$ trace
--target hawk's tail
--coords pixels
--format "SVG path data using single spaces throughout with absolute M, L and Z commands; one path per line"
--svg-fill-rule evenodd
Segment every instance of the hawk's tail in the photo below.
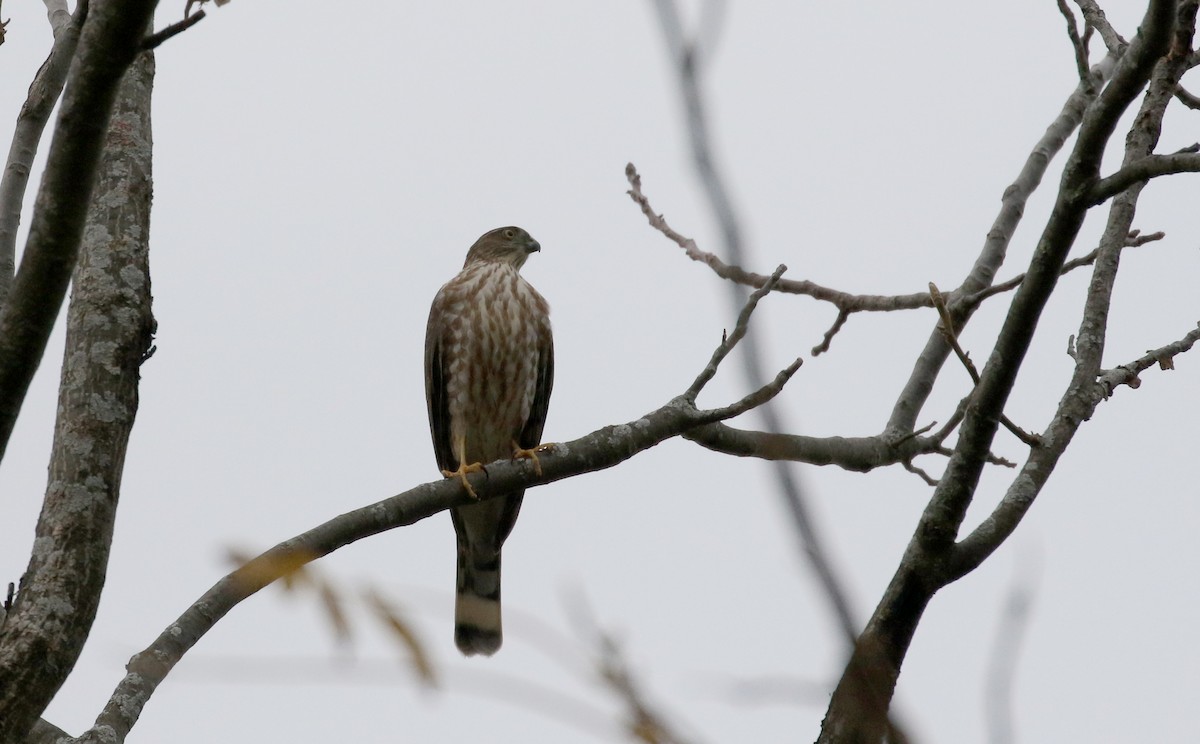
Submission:
M 457 577 L 457 592 L 455 608 L 455 642 L 460 651 L 467 656 L 478 654 L 490 656 L 498 650 L 502 643 L 502 634 L 500 600 L 500 554 L 497 550 L 494 555 L 481 554 L 460 544 L 458 554 Z

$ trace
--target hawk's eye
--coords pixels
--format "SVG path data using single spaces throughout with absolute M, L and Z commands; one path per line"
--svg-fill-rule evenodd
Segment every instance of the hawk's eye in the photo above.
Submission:
M 514 230 L 510 228 L 504 231 L 504 237 L 510 240 L 514 238 L 516 234 Z

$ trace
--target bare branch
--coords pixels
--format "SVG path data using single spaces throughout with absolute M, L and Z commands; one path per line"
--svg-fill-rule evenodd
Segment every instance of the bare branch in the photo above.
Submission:
M 700 250 L 693 239 L 683 236 L 670 227 L 663 216 L 654 211 L 642 190 L 640 176 L 631 162 L 626 167 L 626 175 L 631 187 L 628 193 L 633 201 L 638 204 L 651 226 L 684 250 L 685 254 L 693 260 L 709 266 L 717 276 L 747 287 L 760 288 L 769 280 L 770 276 L 746 271 L 739 266 L 727 264 L 714 254 Z M 828 288 L 806 280 L 780 279 L 773 289 L 778 292 L 808 296 L 818 300 L 828 302 L 847 312 L 882 312 L 927 307 L 931 306 L 927 293 L 892 296 L 868 295 L 857 295 Z
M 772 275 L 766 284 L 751 294 L 740 313 L 732 333 L 723 335 L 722 341 L 713 354 L 709 362 L 684 394 L 687 400 L 694 402 L 699 393 L 712 378 L 723 360 L 745 335 L 751 316 L 761 298 L 768 294 L 786 270 L 786 266 L 781 264 Z
M 1040 318 L 1090 206 L 1085 197 L 1098 176 L 1102 153 L 1123 113 L 1150 78 L 1158 61 L 1170 49 L 1177 5 L 1174 0 L 1151 0 L 1138 35 L 1115 68 L 1112 79 L 1084 112 L 1073 151 L 1067 162 L 1054 207 L 1040 238 L 1025 279 L 1017 291 L 963 419 L 956 447 L 895 573 L 857 645 L 854 654 L 834 692 L 822 728 L 819 744 L 832 744 L 837 741 L 880 741 L 886 733 L 886 714 L 902 664 L 925 607 L 938 589 L 962 574 L 955 541 L 973 497 L 1002 413 Z M 1028 463 L 1056 447 L 1033 448 Z M 1029 474 L 1024 468 L 1016 483 Z M 1052 461 L 1041 478 L 1054 468 Z
M 1187 172 L 1200 172 L 1200 145 L 1193 145 L 1180 152 L 1167 155 L 1150 154 L 1124 166 L 1110 176 L 1100 179 L 1092 188 L 1088 197 L 1092 204 L 1099 204 L 1124 191 L 1134 184 L 1144 183 L 1156 177 Z
M 288 573 L 357 540 L 414 523 L 454 506 L 472 502 L 459 479 L 451 478 L 425 484 L 379 502 L 344 514 L 275 546 L 224 577 L 187 610 L 146 649 L 132 658 L 127 666 L 128 674 L 118 685 L 94 727 L 79 738 L 80 742 L 116 744 L 123 742 L 150 697 L 180 659 L 234 606 Z M 696 426 L 718 421 L 745 410 L 741 404 L 714 410 L 699 410 L 683 395 L 654 411 L 624 425 L 608 426 L 571 442 L 558 443 L 540 454 L 541 474 L 536 473 L 523 462 L 506 458 L 487 465 L 471 486 L 481 500 L 586 473 L 613 467 L 640 452 Z M 748 397 L 767 395 L 781 386 L 777 380 Z
M 1141 186 L 1134 185 L 1114 199 L 1087 294 L 1077 342 L 1072 354 L 1076 362 L 1073 376 L 1042 439 L 1048 445 L 1033 451 L 1001 501 L 979 527 L 955 546 L 952 560 L 946 562 L 952 580 L 973 570 L 1007 539 L 1032 504 L 1083 421 L 1088 421 L 1099 403 L 1112 389 L 1099 381 L 1109 310 L 1122 247 L 1127 240 Z M 1136 162 L 1153 151 L 1161 130 L 1162 117 L 1180 78 L 1187 68 L 1188 54 L 1172 53 L 1156 66 L 1146 94 L 1126 140 L 1125 165 Z M 1167 31 L 1165 45 L 1175 50 L 1190 48 L 1198 6 L 1197 0 L 1187 0 L 1176 7 L 1180 21 L 1177 25 L 1157 20 L 1166 27 L 1155 31 Z M 1174 344 L 1147 355 L 1131 369 L 1136 370 L 1190 348 L 1198 334 L 1193 332 Z M 1151 21 L 1148 16 L 1142 27 L 1144 34 Z M 1125 378 L 1128 372 L 1117 372 L 1117 379 Z M 1132 53 L 1141 38 L 1140 34 L 1131 47 Z
M 1200 98 L 1186 90 L 1181 84 L 1175 91 L 1175 97 L 1188 108 L 1195 110 L 1200 110 Z
M 963 298 L 961 302 L 974 305 L 993 295 L 1012 290 L 1020 286 L 1025 277 L 1025 273 L 1021 273 L 1009 280 L 991 286 L 972 295 Z M 1124 247 L 1137 247 L 1147 243 L 1162 240 L 1166 235 L 1161 231 L 1142 235 L 1139 230 L 1132 230 L 1127 238 Z M 1060 276 L 1064 275 L 1078 268 L 1093 265 L 1101 249 L 1098 247 L 1083 256 L 1066 262 L 1063 267 Z
M 849 310 L 844 308 L 839 310 L 838 314 L 834 322 L 823 336 L 822 342 L 813 348 L 811 352 L 814 357 L 828 351 L 833 337 L 839 332 L 846 322 L 850 314 Z
M 200 10 L 193 15 L 186 16 L 183 20 L 170 25 L 163 29 L 143 39 L 141 46 L 143 51 L 153 50 L 169 39 L 187 30 L 198 23 L 206 17 L 206 11 Z
M 1113 72 L 1118 57 L 1111 53 L 1092 69 L 1092 79 L 1087 83 L 1080 81 L 1058 115 L 1034 147 L 1013 183 L 1004 192 L 1000 210 L 987 234 L 984 244 L 969 275 L 953 294 L 949 304 L 954 320 L 955 331 L 960 332 L 975 310 L 974 306 L 959 303 L 958 298 L 974 295 L 990 286 L 1006 255 L 1008 246 L 1023 215 L 1027 201 L 1040 184 L 1048 165 L 1083 119 L 1084 112 L 1096 96 L 1096 90 Z M 934 382 L 951 352 L 950 346 L 935 327 L 917 359 L 908 381 L 895 402 L 886 430 L 899 433 L 911 431 L 933 389 Z
M 43 355 L 76 262 L 87 209 L 117 89 L 123 74 L 133 60 L 157 0 L 114 0 L 91 12 L 81 35 L 72 81 L 64 96 L 21 263 L 5 306 L 0 312 L 0 458 L 4 452 L 29 385 Z
M 1135 389 L 1141 386 L 1139 374 L 1155 365 L 1164 370 L 1174 370 L 1174 357 L 1190 350 L 1200 338 L 1200 325 L 1179 340 L 1158 349 L 1148 351 L 1146 355 L 1129 363 L 1101 373 L 1098 380 L 1106 400 L 1118 387 L 1123 385 Z
M 66 0 L 43 0 L 46 7 L 48 20 L 53 34 L 56 39 L 62 31 L 65 30 L 72 19 Z
M 55 31 L 53 46 L 48 57 L 36 74 L 18 117 L 0 185 L 0 314 L 5 306 L 14 275 L 16 238 L 25 194 L 36 153 L 47 121 L 61 93 L 78 44 L 81 29 L 88 12 L 88 0 L 80 0 L 74 16 L 66 15 L 67 24 L 60 21 L 65 13 L 65 1 L 48 3 L 48 13 Z
M 908 471 L 915 474 L 923 480 L 929 487 L 935 487 L 938 485 L 938 481 L 930 476 L 926 471 L 917 466 L 910 460 L 907 460 L 902 462 L 903 467 Z
M 943 296 L 932 281 L 929 285 L 931 297 L 941 319 L 939 327 L 971 378 L 974 385 L 978 385 L 980 381 L 980 376 L 969 356 L 962 348 L 953 329 L 953 322 Z M 1028 446 L 1034 447 L 1039 445 L 1039 441 L 1036 436 L 1025 431 L 1013 423 L 1007 416 L 1002 414 L 1000 418 L 1001 424 L 1020 440 Z
M 1064 0 L 1056 0 L 1059 11 L 1066 18 L 1067 32 L 1073 48 L 1076 65 L 1080 80 L 1086 82 L 1090 81 L 1089 58 L 1087 45 L 1085 39 L 1080 37 L 1074 15 Z
M 1076 4 L 1080 7 L 1087 26 L 1095 29 L 1100 35 L 1110 54 L 1123 54 L 1128 45 L 1126 41 L 1109 23 L 1103 11 L 1094 0 L 1075 0 Z
M 754 457 L 767 460 L 784 460 L 816 465 L 833 465 L 855 472 L 867 472 L 878 468 L 903 462 L 917 456 L 938 452 L 941 443 L 929 437 L 914 436 L 897 443 L 882 435 L 863 437 L 819 437 L 739 429 L 726 424 L 716 423 L 688 430 L 683 437 L 713 451 L 741 457 Z
M 1149 352 L 1141 358 L 1103 373 L 1096 383 L 1081 390 L 1069 389 L 1060 403 L 1059 410 L 1043 438 L 1057 445 L 1034 450 L 996 508 L 966 537 L 958 543 L 951 567 L 951 580 L 956 579 L 975 569 L 1009 537 L 1032 505 L 1080 423 L 1090 418 L 1099 404 L 1119 385 L 1140 386 L 1139 373 L 1155 365 L 1168 369 L 1173 367 L 1173 358 L 1193 348 L 1200 339 L 1200 325 L 1177 341 Z

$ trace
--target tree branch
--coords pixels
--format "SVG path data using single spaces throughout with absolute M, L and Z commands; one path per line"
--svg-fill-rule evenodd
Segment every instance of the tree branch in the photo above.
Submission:
M 36 74 L 18 116 L 0 187 L 0 313 L 6 302 L 14 275 L 16 239 L 26 188 L 44 128 L 61 93 L 78 44 L 80 32 L 88 11 L 88 0 L 79 0 L 74 16 L 66 15 L 67 23 L 55 21 L 66 13 L 64 1 L 62 9 L 48 7 L 54 32 L 54 41 L 50 54 Z
M 1011 279 L 991 286 L 972 295 L 967 296 L 962 299 L 964 303 L 974 305 L 993 295 L 1012 290 L 1020 286 L 1026 275 L 1022 272 Z M 1101 249 L 1098 247 L 1083 256 L 1068 261 L 1064 264 L 1059 276 L 1063 276 L 1078 268 L 1093 265 Z M 1166 236 L 1162 231 L 1147 234 L 1143 234 L 1138 230 L 1133 230 L 1127 237 L 1124 247 L 1137 247 L 1147 243 L 1161 240 Z
M 1066 21 L 1068 36 L 1072 45 L 1076 65 L 1080 80 L 1085 82 L 1090 80 L 1087 42 L 1079 34 L 1075 17 L 1067 5 L 1065 0 L 1057 0 L 1058 9 Z M 1092 27 L 1088 26 L 1089 32 Z
M 452 507 L 473 502 L 458 479 L 450 478 L 420 485 L 402 493 L 342 515 L 275 546 L 220 580 L 192 605 L 147 648 L 129 661 L 126 674 L 92 727 L 75 741 L 93 744 L 121 744 L 151 696 L 180 659 L 233 607 L 274 581 L 308 563 L 363 538 L 414 523 Z M 524 460 L 498 460 L 473 477 L 472 487 L 482 500 L 614 466 L 655 445 L 696 426 L 723 420 L 742 411 L 749 401 L 760 404 L 777 393 L 796 366 L 795 362 L 772 382 L 733 405 L 717 409 L 698 409 L 685 393 L 640 418 L 623 425 L 608 426 L 571 442 L 557 443 L 539 455 L 540 475 Z
M 952 577 L 960 577 L 975 569 L 1010 536 L 1035 500 L 1060 454 L 1044 449 L 1033 452 L 993 512 L 974 530 L 958 544 L 951 572 Z M 1149 352 L 1141 358 L 1100 374 L 1097 384 L 1091 387 L 1087 398 L 1068 409 L 1066 396 L 1054 421 L 1047 431 L 1047 438 L 1070 433 L 1071 422 L 1069 416 L 1082 415 L 1088 419 L 1101 402 L 1113 393 L 1116 387 L 1123 385 L 1135 388 L 1140 386 L 1139 374 L 1154 365 L 1173 370 L 1173 357 L 1188 351 L 1200 341 L 1200 325 L 1175 342 Z
M 43 355 L 76 262 L 81 235 L 112 108 L 120 79 L 135 57 L 157 0 L 108 0 L 91 9 L 81 33 L 76 62 L 65 92 L 20 267 L 4 308 L 0 312 L 0 454 L 2 458 L 29 385 Z
M 683 249 L 689 259 L 708 265 L 718 277 L 758 290 L 770 280 L 770 275 L 755 273 L 725 262 L 713 253 L 700 250 L 693 239 L 683 236 L 668 225 L 663 215 L 655 212 L 642 191 L 641 178 L 633 163 L 626 165 L 626 175 L 631 187 L 627 192 L 633 201 L 638 205 L 652 227 Z M 928 293 L 916 293 L 905 295 L 858 295 L 825 287 L 806 280 L 780 279 L 774 286 L 774 291 L 805 296 L 832 304 L 845 312 L 881 312 L 932 307 Z
M 1049 163 L 1080 124 L 1087 108 L 1096 97 L 1096 90 L 1113 72 L 1118 58 L 1112 53 L 1092 69 L 1091 81 L 1080 81 L 1058 115 L 1034 147 L 1014 181 L 1004 191 L 1000 210 L 992 224 L 979 255 L 967 278 L 950 296 L 949 306 L 953 316 L 955 332 L 960 334 L 976 308 L 960 302 L 960 298 L 971 296 L 989 287 L 1006 256 L 1008 246 L 1023 215 L 1027 201 L 1040 184 Z M 885 430 L 899 434 L 911 432 L 951 351 L 950 346 L 935 325 L 894 407 Z
M 1188 108 L 1195 110 L 1200 110 L 1200 98 L 1190 92 L 1181 85 L 1175 91 L 1176 98 Z
M 885 717 L 902 664 L 923 612 L 936 591 L 962 573 L 947 571 L 957 550 L 955 539 L 973 497 L 999 421 L 1038 322 L 1080 228 L 1089 205 L 1086 196 L 1097 179 L 1102 153 L 1121 115 L 1149 79 L 1158 59 L 1168 51 L 1174 20 L 1175 0 L 1151 0 L 1138 35 L 1115 68 L 1111 81 L 1084 112 L 1073 152 L 1067 161 L 1053 211 L 1041 235 L 1024 282 L 1016 292 L 994 348 L 981 373 L 980 381 L 962 419 L 957 445 L 895 573 L 863 634 L 830 702 L 819 742 L 879 742 L 885 734 Z M 1031 452 L 1030 459 L 1052 447 L 1038 447 Z
M 1092 204 L 1099 204 L 1124 191 L 1135 184 L 1143 184 L 1156 177 L 1187 172 L 1200 172 L 1200 154 L 1195 150 L 1200 149 L 1200 145 L 1194 145 L 1186 150 L 1167 155 L 1151 154 L 1144 156 L 1121 168 L 1111 175 L 1097 181 L 1090 191 L 1088 198 Z
M 87 216 L 87 230 L 74 275 L 56 423 L 47 487 L 30 560 L 0 641 L 0 742 L 21 741 L 72 670 L 92 626 L 105 579 L 127 443 L 137 409 L 139 368 L 154 329 L 150 306 L 148 247 L 151 187 L 150 94 L 153 77 L 153 57 L 141 57 L 123 79 L 103 150 L 96 187 Z
M 1113 203 L 1088 292 L 1074 356 L 1076 363 L 1071 381 L 1043 438 L 1046 446 L 1032 452 L 1021 472 L 988 518 L 955 548 L 952 559 L 946 563 L 953 580 L 974 569 L 1007 539 L 1034 501 L 1081 424 L 1090 419 L 1097 406 L 1113 389 L 1097 382 L 1105 343 L 1108 314 L 1122 246 L 1134 215 L 1141 186 L 1134 186 L 1120 195 Z M 1151 152 L 1158 141 L 1163 115 L 1179 79 L 1186 70 L 1186 55 L 1173 54 L 1160 63 L 1127 140 L 1125 163 L 1135 162 Z M 1178 5 L 1181 21 L 1176 27 L 1173 48 L 1190 48 L 1197 9 L 1197 0 L 1189 0 Z M 1180 341 L 1149 354 L 1130 368 L 1133 376 L 1150 365 L 1188 349 L 1196 341 L 1194 332 Z M 1117 372 L 1117 379 L 1123 379 L 1127 372 Z
M 819 437 L 738 429 L 723 423 L 714 423 L 692 429 L 683 434 L 684 438 L 713 451 L 735 456 L 799 462 L 815 465 L 834 465 L 854 472 L 868 472 L 877 468 L 905 462 L 917 456 L 942 452 L 941 441 L 931 437 L 910 437 L 899 443 L 894 443 L 887 437 L 880 435 L 864 437 Z
M 709 363 L 700 373 L 684 395 L 689 401 L 694 402 L 699 393 L 715 375 L 719 365 L 745 335 L 751 315 L 760 300 L 768 294 L 786 270 L 786 266 L 780 265 L 764 286 L 752 293 L 740 313 L 732 333 L 727 334 L 714 352 Z
M 182 33 L 198 23 L 206 17 L 206 11 L 200 10 L 193 15 L 189 15 L 182 20 L 168 26 L 144 39 L 141 45 L 142 50 L 146 51 L 154 49 L 175 36 Z
M 1119 55 L 1123 53 L 1129 44 L 1112 26 L 1108 21 L 1106 15 L 1095 0 L 1075 0 L 1080 9 L 1085 20 L 1085 24 L 1095 29 L 1100 35 L 1109 53 Z

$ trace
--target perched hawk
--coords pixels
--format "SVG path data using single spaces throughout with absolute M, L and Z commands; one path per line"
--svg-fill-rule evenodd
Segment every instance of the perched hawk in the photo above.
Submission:
M 438 465 L 446 477 L 458 477 L 474 497 L 466 475 L 483 469 L 483 464 L 506 457 L 530 457 L 540 472 L 535 451 L 541 440 L 553 379 L 553 346 L 547 301 L 518 274 L 527 257 L 541 247 L 524 229 L 504 226 L 482 235 L 469 250 L 462 271 L 439 291 L 432 304 L 427 327 L 425 354 L 425 380 L 431 433 Z M 450 510 L 457 537 L 457 593 L 455 611 L 455 642 L 464 655 L 492 654 L 501 646 L 500 581 L 501 547 L 516 521 L 524 491 L 518 491 Z

